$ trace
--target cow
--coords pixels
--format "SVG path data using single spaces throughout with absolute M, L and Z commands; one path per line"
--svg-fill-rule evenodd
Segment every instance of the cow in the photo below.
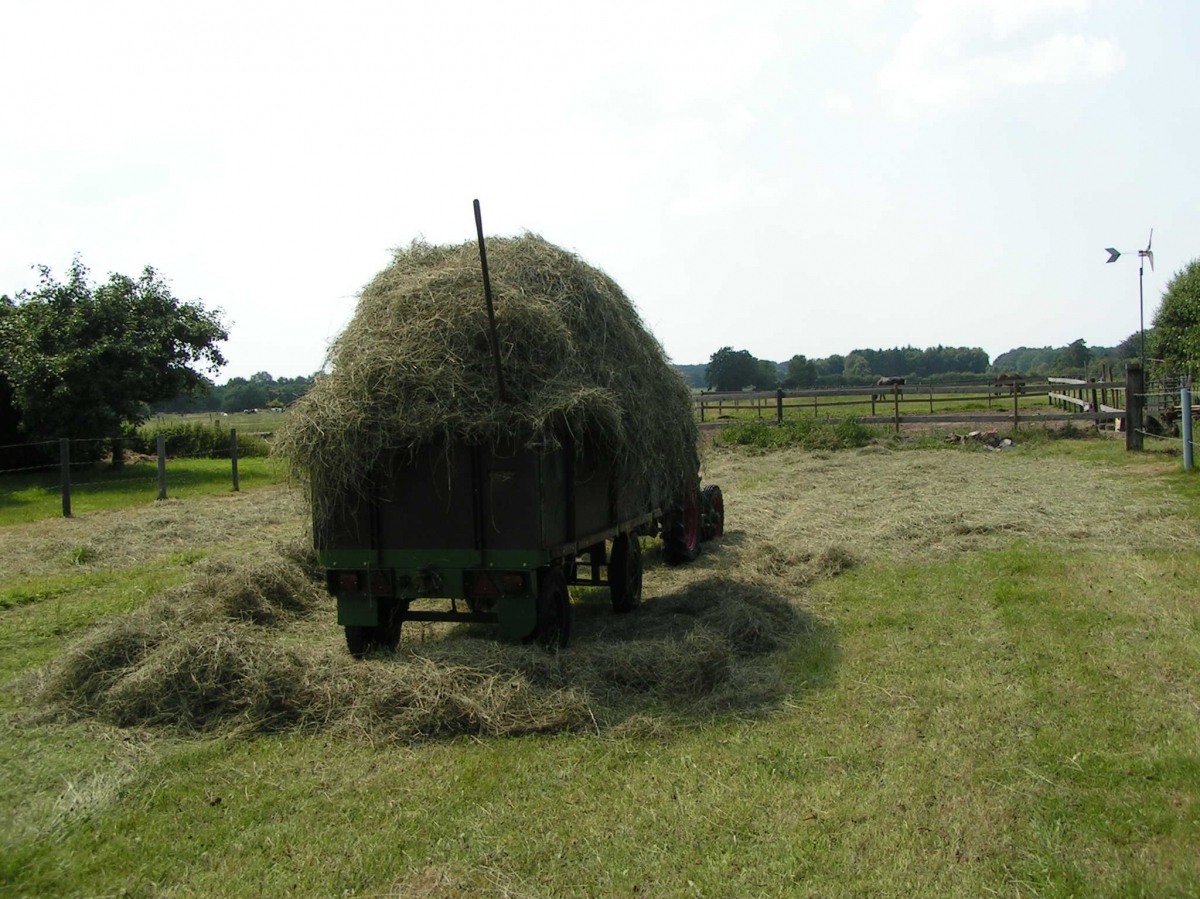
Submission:
M 876 387 L 893 387 L 898 388 L 904 386 L 906 382 L 905 377 L 895 377 L 885 376 L 878 379 Z M 880 401 L 891 395 L 891 391 L 887 393 L 876 393 L 872 395 L 872 402 Z M 896 391 L 901 397 L 903 394 L 902 389 Z

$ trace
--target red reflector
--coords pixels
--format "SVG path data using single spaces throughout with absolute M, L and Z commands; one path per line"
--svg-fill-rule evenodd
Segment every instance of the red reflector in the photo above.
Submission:
M 471 591 L 472 595 L 481 596 L 487 595 L 492 596 L 497 595 L 497 591 L 495 586 L 488 574 L 484 572 L 480 572 L 477 576 Z
M 385 572 L 377 570 L 372 574 L 370 582 L 369 591 L 372 594 L 390 594 L 392 591 L 390 580 Z
M 339 588 L 344 591 L 349 592 L 357 592 L 359 589 L 359 574 L 356 572 L 344 572 L 339 575 L 338 580 Z
M 504 574 L 501 579 L 504 594 L 515 594 L 525 592 L 525 586 L 524 575 L 517 573 L 512 574 Z

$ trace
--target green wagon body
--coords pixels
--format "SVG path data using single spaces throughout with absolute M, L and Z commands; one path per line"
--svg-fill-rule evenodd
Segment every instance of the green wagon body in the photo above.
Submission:
M 326 568 L 328 588 L 337 600 L 339 624 L 346 626 L 351 650 L 365 650 L 363 642 L 395 645 L 386 632 L 404 621 L 495 622 L 504 636 L 520 640 L 534 635 L 540 623 L 539 602 L 547 577 L 560 577 L 570 584 L 605 585 L 616 542 L 656 530 L 668 503 L 644 485 L 624 483 L 611 464 L 587 452 L 577 453 L 568 438 L 557 446 L 539 451 L 515 445 L 496 447 L 428 447 L 381 473 L 370 496 L 347 498 L 314 536 L 321 564 Z M 445 599 L 442 605 L 415 601 Z M 640 594 L 640 554 L 636 574 Z

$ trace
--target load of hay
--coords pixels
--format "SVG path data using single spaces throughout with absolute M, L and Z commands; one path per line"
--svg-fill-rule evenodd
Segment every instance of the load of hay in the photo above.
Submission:
M 327 373 L 298 404 L 275 446 L 310 488 L 318 528 L 338 496 L 363 495 L 387 458 L 411 456 L 424 446 L 494 445 L 515 439 L 528 446 L 555 446 L 568 431 L 578 446 L 596 450 L 626 482 L 645 487 L 655 498 L 675 495 L 696 467 L 696 433 L 689 391 L 621 289 L 609 276 L 538 236 L 489 239 L 487 248 L 506 397 L 500 398 L 495 374 L 477 243 L 437 247 L 418 242 L 396 252 L 392 263 L 363 288 L 355 316 L 328 352 Z

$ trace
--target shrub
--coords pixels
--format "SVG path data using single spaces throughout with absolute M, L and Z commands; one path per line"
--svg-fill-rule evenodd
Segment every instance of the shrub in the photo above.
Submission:
M 166 454 L 175 457 L 188 456 L 214 458 L 228 458 L 230 454 L 230 431 L 219 422 L 208 424 L 197 422 L 177 422 L 163 425 L 144 427 L 127 435 L 127 446 L 135 451 L 150 454 L 156 453 L 157 435 L 163 434 Z M 270 448 L 266 440 L 258 435 L 248 434 L 238 434 L 238 457 L 268 456 Z

